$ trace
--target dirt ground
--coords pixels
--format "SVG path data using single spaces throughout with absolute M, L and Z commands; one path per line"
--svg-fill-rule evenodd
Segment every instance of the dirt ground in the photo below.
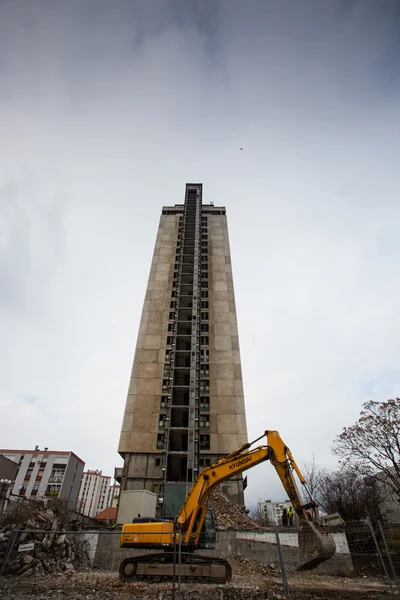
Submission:
M 92 571 L 76 573 L 53 575 L 39 578 L 29 577 L 4 577 L 0 579 L 0 597 L 4 600 L 30 600 L 34 598 L 38 600 L 121 600 L 153 600 L 172 599 L 171 583 L 151 584 L 142 582 L 135 584 L 121 582 L 116 573 Z M 342 578 L 303 573 L 289 575 L 289 587 L 292 600 L 323 600 L 327 599 L 344 600 L 383 600 L 391 597 L 389 589 L 383 582 L 373 579 Z M 258 574 L 238 574 L 235 570 L 232 581 L 224 585 L 192 584 L 181 584 L 181 600 L 285 600 L 280 573 Z M 179 600 L 177 589 L 175 599 Z

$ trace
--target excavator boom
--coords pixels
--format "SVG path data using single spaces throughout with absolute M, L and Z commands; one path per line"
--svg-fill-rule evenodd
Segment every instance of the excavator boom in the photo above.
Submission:
M 216 461 L 200 473 L 194 482 L 190 491 L 174 522 L 132 523 L 123 526 L 120 542 L 120 547 L 153 548 L 172 548 L 177 539 L 177 534 L 184 549 L 189 551 L 187 561 L 193 565 L 190 571 L 197 574 L 205 572 L 207 581 L 214 580 L 211 571 L 218 574 L 219 582 L 223 577 L 221 569 L 225 569 L 225 581 L 230 570 L 222 559 L 209 559 L 207 564 L 203 557 L 193 558 L 192 551 L 199 547 L 200 537 L 204 529 L 209 497 L 213 489 L 225 481 L 267 460 L 273 465 L 292 504 L 299 520 L 299 561 L 298 570 L 306 570 L 314 568 L 334 555 L 335 551 L 334 540 L 319 526 L 317 505 L 314 499 L 304 505 L 294 477 L 295 472 L 304 487 L 306 482 L 289 449 L 275 430 L 266 430 L 264 435 L 252 442 L 245 444 L 227 456 Z M 120 573 L 123 578 L 131 578 L 133 572 L 137 573 L 143 561 L 138 556 L 137 559 L 127 559 L 121 566 Z M 155 557 L 152 567 L 156 570 L 160 555 L 146 555 L 146 564 L 150 566 L 151 556 Z M 310 521 L 305 511 L 310 508 L 314 509 L 315 522 Z M 267 444 L 250 448 L 265 436 Z M 169 570 L 164 565 L 163 573 Z

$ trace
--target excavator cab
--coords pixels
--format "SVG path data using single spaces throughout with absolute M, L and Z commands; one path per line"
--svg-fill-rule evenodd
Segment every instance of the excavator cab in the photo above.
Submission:
M 197 548 L 202 549 L 216 549 L 217 536 L 216 525 L 214 515 L 211 509 L 207 509 Z

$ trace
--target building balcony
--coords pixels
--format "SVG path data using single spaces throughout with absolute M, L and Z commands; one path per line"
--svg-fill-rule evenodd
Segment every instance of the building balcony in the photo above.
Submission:
M 114 479 L 120 483 L 122 478 L 123 471 L 123 467 L 116 467 L 114 470 Z

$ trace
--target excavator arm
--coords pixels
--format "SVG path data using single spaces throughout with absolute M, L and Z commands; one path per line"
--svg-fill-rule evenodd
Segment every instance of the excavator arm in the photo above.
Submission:
M 183 505 L 174 521 L 151 521 L 123 525 L 120 541 L 120 547 L 156 548 L 171 549 L 178 538 L 187 551 L 183 555 L 185 559 L 186 576 L 190 579 L 194 573 L 210 581 L 226 581 L 232 572 L 227 560 L 214 558 L 208 560 L 191 552 L 198 546 L 212 490 L 225 481 L 265 461 L 269 460 L 275 469 L 299 519 L 298 538 L 300 563 L 296 570 L 306 570 L 314 568 L 335 554 L 335 545 L 333 540 L 318 523 L 318 517 L 314 523 L 307 518 L 306 508 L 314 508 L 314 517 L 318 515 L 317 505 L 313 499 L 307 504 L 303 503 L 294 475 L 296 473 L 301 483 L 305 486 L 306 482 L 289 449 L 285 444 L 277 431 L 267 429 L 262 436 L 251 443 L 247 443 L 227 456 L 217 460 L 198 475 Z M 127 558 L 120 565 L 120 575 L 125 580 L 130 580 L 133 576 L 160 577 L 172 574 L 172 551 L 160 555 L 154 554 Z M 266 437 L 266 444 L 252 448 L 253 444 Z
M 298 570 L 304 570 L 311 568 L 333 556 L 335 548 L 332 538 L 325 533 L 318 523 L 314 524 L 309 521 L 305 510 L 312 507 L 317 515 L 317 506 L 314 500 L 304 504 L 294 477 L 294 471 L 301 482 L 305 487 L 306 482 L 292 454 L 276 430 L 266 430 L 263 436 L 250 443 L 245 444 L 229 455 L 218 460 L 199 474 L 177 516 L 177 523 L 183 533 L 183 542 L 188 545 L 198 545 L 208 505 L 208 501 L 212 490 L 223 482 L 267 460 L 273 465 L 292 504 L 300 522 L 299 546 L 301 561 Z M 265 436 L 267 444 L 252 449 L 250 447 Z
M 205 468 L 196 479 L 184 503 L 177 516 L 177 520 L 182 531 L 186 531 L 185 542 L 189 544 L 191 540 L 197 542 L 203 524 L 208 501 L 212 490 L 223 482 L 267 460 L 274 466 L 299 518 L 303 520 L 308 520 L 304 510 L 310 505 L 303 506 L 301 497 L 293 475 L 294 470 L 297 474 L 301 483 L 305 484 L 305 480 L 290 451 L 284 443 L 277 431 L 267 430 L 264 435 L 253 442 L 242 445 L 239 449 L 227 456 L 218 460 L 209 467 Z M 267 444 L 251 449 L 254 444 L 265 436 Z

